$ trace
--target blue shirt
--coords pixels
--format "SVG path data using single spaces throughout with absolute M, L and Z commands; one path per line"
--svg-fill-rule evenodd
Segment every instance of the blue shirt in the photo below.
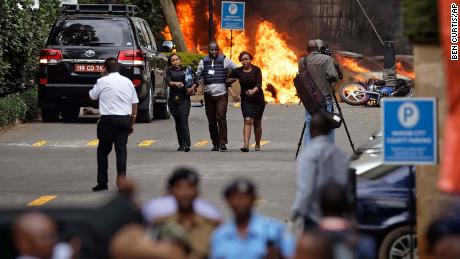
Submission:
M 243 237 L 238 234 L 236 223 L 232 220 L 220 226 L 213 234 L 211 240 L 211 259 L 260 259 L 266 257 L 267 247 L 267 242 L 272 241 L 285 257 L 289 258 L 293 256 L 295 251 L 295 239 L 287 230 L 283 224 L 277 220 L 266 217 L 256 213 L 252 214 L 248 227 L 247 235 Z

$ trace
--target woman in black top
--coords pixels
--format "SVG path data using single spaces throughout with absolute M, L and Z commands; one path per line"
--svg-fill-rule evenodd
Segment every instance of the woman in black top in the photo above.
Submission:
M 251 129 L 254 124 L 254 132 L 256 145 L 255 146 L 255 151 L 260 151 L 260 143 L 262 132 L 261 120 L 265 107 L 265 101 L 262 86 L 262 74 L 260 68 L 252 64 L 251 65 L 252 55 L 248 52 L 244 51 L 239 54 L 239 59 L 242 64 L 242 66 L 233 70 L 229 76 L 232 78 L 238 78 L 241 88 L 241 108 L 244 119 L 244 130 L 243 128 L 244 145 L 241 149 L 242 152 L 249 152 L 249 142 L 251 134 Z
M 193 84 L 190 88 L 186 88 L 185 82 L 186 68 L 181 66 L 181 58 L 176 54 L 171 54 L 168 59 L 168 63 L 169 67 L 166 72 L 166 82 L 170 89 L 168 101 L 168 105 L 171 113 L 175 121 L 176 127 L 176 131 L 179 144 L 178 151 L 182 151 L 189 152 L 191 144 L 188 122 L 188 118 L 190 113 L 190 108 L 191 104 L 190 99 L 190 95 L 193 95 L 196 91 L 198 84 L 195 76 Z

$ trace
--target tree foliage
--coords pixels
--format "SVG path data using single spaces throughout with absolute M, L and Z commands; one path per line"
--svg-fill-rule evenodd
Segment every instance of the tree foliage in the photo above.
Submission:
M 59 0 L 40 0 L 40 9 L 36 10 L 31 9 L 33 0 L 0 0 L 0 7 L 1 12 L 0 19 L 0 49 L 0 97 L 13 93 L 20 92 L 34 85 L 34 81 L 38 67 L 38 58 L 40 50 L 44 45 L 50 28 L 59 13 Z

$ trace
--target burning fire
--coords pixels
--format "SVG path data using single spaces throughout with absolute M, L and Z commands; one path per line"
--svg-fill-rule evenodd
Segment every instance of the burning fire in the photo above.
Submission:
M 415 78 L 415 72 L 413 71 L 409 71 L 405 70 L 401 62 L 399 61 L 397 62 L 396 63 L 396 68 L 397 74 L 399 74 L 407 77 L 414 81 Z
M 195 17 L 194 13 L 194 9 L 196 4 L 196 0 L 188 0 L 186 1 L 178 1 L 176 5 L 176 10 L 178 15 L 179 21 L 180 26 L 184 37 L 185 42 L 189 50 L 195 50 L 194 36 L 193 38 L 194 33 Z
M 353 72 L 360 73 L 366 73 L 370 72 L 370 70 L 366 68 L 359 65 L 358 62 L 350 58 L 343 57 L 339 56 L 335 56 L 335 57 L 342 67 Z
M 161 33 L 165 39 L 166 40 L 172 40 L 172 36 L 169 26 L 166 26 L 162 32 Z
M 293 79 L 298 71 L 297 58 L 295 54 L 288 46 L 286 42 L 280 34 L 275 29 L 273 25 L 267 21 L 262 21 L 259 25 L 256 35 L 256 47 L 254 63 L 260 67 L 262 71 L 263 83 L 270 90 L 269 84 L 276 88 L 276 99 L 269 91 L 265 91 L 266 100 L 269 102 L 290 103 L 300 101 L 296 95 L 296 91 L 293 85 Z

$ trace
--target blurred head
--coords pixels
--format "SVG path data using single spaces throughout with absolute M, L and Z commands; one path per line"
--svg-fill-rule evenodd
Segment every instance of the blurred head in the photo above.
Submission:
M 347 202 L 347 196 L 345 191 L 343 187 L 338 184 L 334 182 L 330 182 L 323 185 L 320 191 L 320 206 L 323 216 L 343 217 L 348 207 Z
M 313 114 L 311 120 L 310 131 L 312 138 L 322 135 L 328 135 L 331 129 L 329 123 L 325 117 L 321 113 L 317 112 L 318 113 Z
M 333 252 L 333 248 L 331 243 L 329 239 L 319 233 L 309 233 L 309 232 L 302 235 L 302 237 L 298 239 L 295 255 L 294 259 L 334 259 Z
M 208 50 L 209 56 L 214 59 L 217 58 L 217 57 L 219 53 L 219 48 L 218 44 L 214 41 L 212 41 L 209 43 Z
M 239 60 L 242 64 L 243 68 L 248 68 L 251 64 L 251 60 L 252 62 L 253 57 L 249 52 L 245 51 L 244 51 L 239 54 Z
M 310 52 L 315 51 L 319 51 L 319 48 L 316 40 L 309 40 L 307 44 L 307 51 Z
M 447 217 L 443 218 L 440 218 L 433 221 L 429 226 L 426 233 L 428 248 L 429 252 L 434 255 L 437 254 L 441 254 L 444 249 L 449 246 L 453 237 L 457 237 L 457 241 L 460 234 L 460 220 L 456 217 Z M 435 257 L 438 258 L 443 258 L 441 257 Z M 447 241 L 444 239 L 448 239 Z
M 246 178 L 237 178 L 229 183 L 224 190 L 224 196 L 228 204 L 232 210 L 237 221 L 240 220 L 244 220 L 249 218 L 251 214 L 253 207 L 257 197 L 255 184 L 250 180 Z
M 57 227 L 53 220 L 43 213 L 39 212 L 28 212 L 19 216 L 15 221 L 13 228 L 14 241 L 19 254 L 45 259 L 51 258 L 54 246 L 57 242 Z
M 104 63 L 104 69 L 109 73 L 118 72 L 119 70 L 119 64 L 117 59 L 113 57 L 109 57 L 111 58 L 107 58 Z
M 168 65 L 172 67 L 176 68 L 180 67 L 181 63 L 181 57 L 180 59 L 179 55 L 175 54 L 171 54 L 168 58 Z
M 197 198 L 199 193 L 198 188 L 199 179 L 198 174 L 194 171 L 190 169 L 186 168 L 180 168 L 175 170 L 168 180 L 168 189 L 170 193 L 174 196 L 177 202 L 178 208 L 178 212 L 181 213 L 189 212 L 193 211 L 193 203 L 196 197 Z

